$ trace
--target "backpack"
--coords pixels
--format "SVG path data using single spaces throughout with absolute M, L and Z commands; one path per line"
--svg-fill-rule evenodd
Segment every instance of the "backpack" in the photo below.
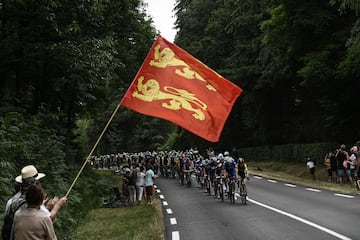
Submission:
M 10 210 L 8 214 L 4 216 L 4 221 L 1 234 L 3 240 L 8 240 L 13 239 L 12 233 L 13 234 L 12 230 L 13 226 L 15 212 L 24 204 L 26 203 L 25 199 L 22 200 L 22 201 L 17 204 L 16 208 L 14 208 L 11 206 L 10 205 Z

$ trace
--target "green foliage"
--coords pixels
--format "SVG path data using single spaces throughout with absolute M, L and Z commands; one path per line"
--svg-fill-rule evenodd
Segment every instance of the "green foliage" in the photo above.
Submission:
M 93 142 L 93 138 L 102 126 L 96 124 L 105 120 L 104 109 L 109 109 L 113 102 L 118 103 L 121 95 L 125 92 L 153 41 L 155 32 L 140 0 L 104 1 L 72 1 L 58 0 L 33 2 L 34 1 L 3 1 L 0 7 L 0 76 L 0 166 L 5 170 L 0 178 L 1 206 L 4 210 L 5 201 L 13 194 L 14 177 L 20 174 L 20 170 L 24 165 L 33 164 L 48 176 L 41 181 L 49 197 L 65 195 L 78 172 Z M 71 239 L 71 233 L 78 223 L 91 208 L 98 207 L 107 182 L 100 177 L 95 178 L 90 168 L 85 168 L 69 195 L 68 205 L 61 212 L 55 227 L 59 239 Z M 159 145 L 157 140 L 153 145 Z
M 339 144 L 333 143 L 316 143 L 312 144 L 293 144 L 279 145 L 263 146 L 244 148 L 239 148 L 239 153 L 241 157 L 248 161 L 269 161 L 292 162 L 297 162 L 302 163 L 306 162 L 307 157 L 311 157 L 313 160 L 319 164 L 323 163 L 325 155 L 329 152 L 339 147 Z

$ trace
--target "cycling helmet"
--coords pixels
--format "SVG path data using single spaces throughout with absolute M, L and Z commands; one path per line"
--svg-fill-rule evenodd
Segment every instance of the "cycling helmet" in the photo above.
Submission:
M 240 157 L 239 159 L 239 163 L 244 163 L 244 159 Z
M 223 154 L 220 153 L 218 156 L 218 159 L 222 160 L 224 158 Z
M 229 156 L 229 152 L 227 151 L 225 151 L 224 154 L 224 156 Z

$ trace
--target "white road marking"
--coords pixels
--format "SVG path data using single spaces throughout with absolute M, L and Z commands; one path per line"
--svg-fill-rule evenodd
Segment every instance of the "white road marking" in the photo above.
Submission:
M 155 185 L 153 185 L 155 189 L 159 188 L 156 186 L 158 185 L 153 184 Z
M 172 209 L 166 209 L 167 213 L 169 214 L 173 214 L 173 213 Z
M 329 229 L 315 223 L 311 222 L 307 220 L 292 214 L 270 206 L 256 201 L 252 199 L 248 198 L 248 201 L 268 209 L 274 211 L 278 213 L 289 217 L 296 220 L 313 227 L 325 232 L 329 234 L 342 240 L 351 240 L 351 238 L 349 238 L 341 234 Z
M 277 181 L 270 179 L 269 179 L 266 181 L 273 183 L 277 183 Z
M 333 195 L 347 198 L 354 198 L 354 196 L 342 194 L 335 194 Z
M 263 178 L 259 176 L 255 176 L 252 178 L 259 179 L 263 179 Z
M 180 240 L 180 238 L 179 231 L 173 231 L 172 234 L 172 240 Z
M 156 192 L 159 193 L 161 192 L 160 189 L 157 189 Z
M 167 201 L 163 201 L 163 205 L 166 206 L 168 206 L 168 202 Z
M 161 199 L 164 199 L 164 195 L 159 195 L 160 200 Z
M 295 188 L 296 186 L 297 185 L 291 184 L 283 184 L 286 186 Z
M 170 218 L 170 224 L 173 225 L 177 224 L 176 218 Z
M 307 188 L 304 190 L 316 192 L 321 192 L 321 190 L 317 189 L 309 188 Z

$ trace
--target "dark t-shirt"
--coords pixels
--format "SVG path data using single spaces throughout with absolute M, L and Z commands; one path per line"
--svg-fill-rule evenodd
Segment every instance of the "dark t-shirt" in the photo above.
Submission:
M 345 167 L 343 166 L 343 162 L 346 158 L 346 153 L 344 151 L 340 151 L 337 155 L 337 163 L 338 163 L 337 165 L 338 169 L 343 169 L 344 171 Z

